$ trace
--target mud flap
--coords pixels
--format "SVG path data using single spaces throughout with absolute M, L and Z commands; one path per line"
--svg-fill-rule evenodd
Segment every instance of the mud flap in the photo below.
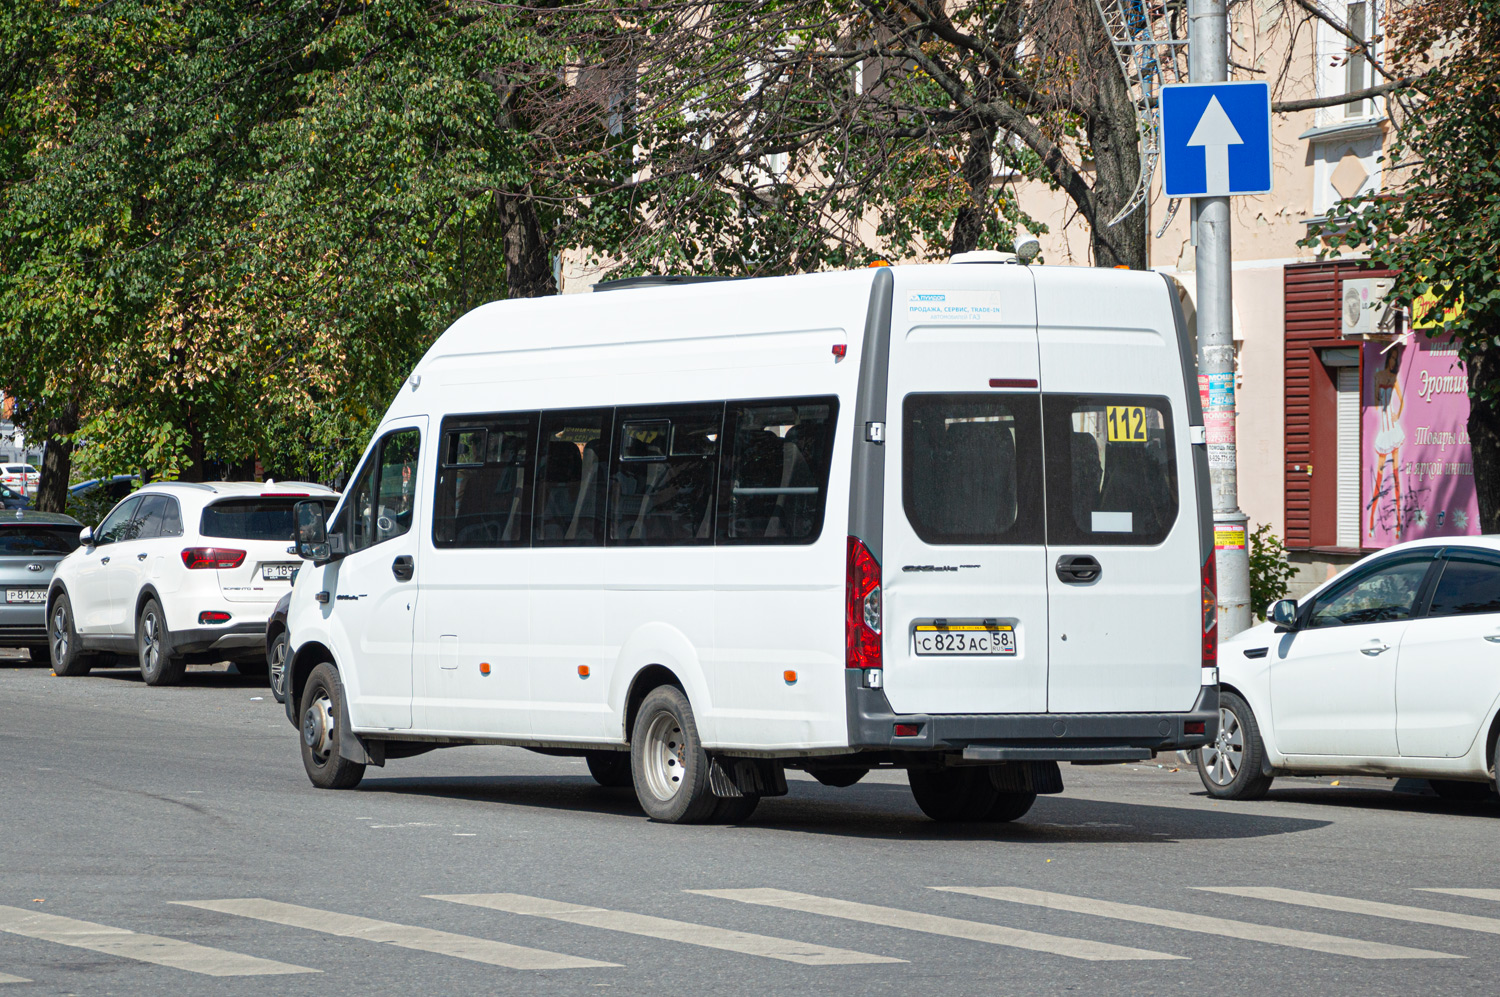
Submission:
M 1064 789 L 1058 764 L 1054 761 L 1036 762 L 1008 762 L 988 767 L 991 779 L 996 788 L 1005 793 L 1035 793 L 1039 795 L 1059 794 Z
M 716 798 L 738 798 L 748 795 L 765 797 L 784 796 L 788 792 L 783 766 L 779 762 L 761 759 L 711 757 L 709 774 L 710 790 Z

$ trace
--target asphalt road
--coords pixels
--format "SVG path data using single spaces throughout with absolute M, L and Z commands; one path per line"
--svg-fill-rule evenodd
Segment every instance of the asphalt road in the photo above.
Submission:
M 258 681 L 194 668 L 181 688 L 148 689 L 131 670 L 64 680 L 0 653 L 0 997 L 10 994 L 809 994 L 1318 994 L 1493 994 L 1500 954 L 1500 876 L 1493 860 L 1500 804 L 1451 804 L 1376 780 L 1280 780 L 1266 802 L 1227 805 L 1206 798 L 1193 771 L 1166 764 L 1063 768 L 1066 789 L 1011 826 L 938 826 L 919 814 L 899 774 L 876 775 L 847 790 L 793 778 L 789 797 L 764 802 L 746 826 L 678 827 L 648 823 L 628 792 L 595 787 L 581 762 L 501 748 L 460 747 L 372 769 L 356 791 L 315 791 L 301 773 L 295 731 Z

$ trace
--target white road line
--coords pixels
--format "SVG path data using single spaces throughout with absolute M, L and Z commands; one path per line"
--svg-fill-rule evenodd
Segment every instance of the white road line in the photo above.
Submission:
M 0 984 L 21 983 L 28 983 L 33 981 L 26 978 L 3 973 L 0 973 Z
M 1363 900 L 1296 890 L 1267 887 L 1199 887 L 1207 891 L 1310 907 L 1324 910 L 1362 914 L 1410 922 L 1496 934 L 1500 934 L 1500 919 L 1490 918 L 1374 901 Z
M 1176 960 L 1185 957 L 1147 950 L 1072 938 L 912 911 L 809 895 L 780 889 L 758 888 L 754 889 L 690 890 L 685 892 L 879 925 L 1042 952 L 1091 961 Z
M 1020 888 L 998 887 L 933 887 L 938 890 L 1122 920 L 1149 925 L 1366 959 L 1442 959 L 1459 957 L 1437 952 L 1183 912 Z
M 400 947 L 515 969 L 532 970 L 611 967 L 617 965 L 497 941 L 255 898 L 208 901 L 178 901 L 181 905 L 241 916 L 333 935 L 385 943 Z
M 26 909 L 0 906 L 0 931 L 134 960 L 217 977 L 297 974 L 319 972 L 313 969 L 254 957 L 177 940 Z
M 901 959 L 645 915 L 566 903 L 516 894 L 499 893 L 464 895 L 429 895 L 429 899 L 447 901 L 517 914 L 533 915 L 570 923 L 769 958 L 806 965 L 850 965 L 906 962 Z
M 1500 889 L 1472 888 L 1416 888 L 1421 891 L 1494 901 L 1500 901 Z

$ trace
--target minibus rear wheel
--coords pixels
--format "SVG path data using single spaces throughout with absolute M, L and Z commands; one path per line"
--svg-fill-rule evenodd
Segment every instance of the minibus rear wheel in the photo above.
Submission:
M 908 780 L 914 799 L 921 810 L 931 819 L 941 822 L 977 822 L 993 819 L 991 813 L 1000 794 L 991 780 L 988 770 L 981 766 L 949 768 L 908 768 Z
M 585 760 L 591 776 L 600 786 L 608 788 L 627 788 L 633 786 L 633 780 L 631 772 L 631 756 L 630 752 L 614 751 L 593 751 L 585 753 Z
M 343 692 L 338 673 L 332 664 L 325 662 L 316 666 L 308 677 L 301 700 L 301 752 L 305 769 L 313 786 L 324 789 L 351 789 L 360 782 L 366 765 L 341 757 L 340 740 L 343 735 L 338 719 L 343 715 L 342 704 Z
M 719 800 L 712 795 L 708 778 L 709 761 L 701 743 L 689 702 L 684 692 L 676 686 L 664 685 L 654 689 L 644 698 L 638 711 L 631 738 L 631 767 L 635 791 L 643 809 L 651 819 L 671 823 L 700 823 L 711 819 Z

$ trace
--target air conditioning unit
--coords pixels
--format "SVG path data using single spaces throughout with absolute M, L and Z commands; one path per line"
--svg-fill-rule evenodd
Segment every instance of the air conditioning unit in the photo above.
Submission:
M 1342 283 L 1341 318 L 1341 329 L 1343 338 L 1368 339 L 1386 339 L 1402 334 L 1405 330 L 1405 312 L 1398 302 L 1387 297 L 1394 281 L 1390 278 L 1345 278 Z

